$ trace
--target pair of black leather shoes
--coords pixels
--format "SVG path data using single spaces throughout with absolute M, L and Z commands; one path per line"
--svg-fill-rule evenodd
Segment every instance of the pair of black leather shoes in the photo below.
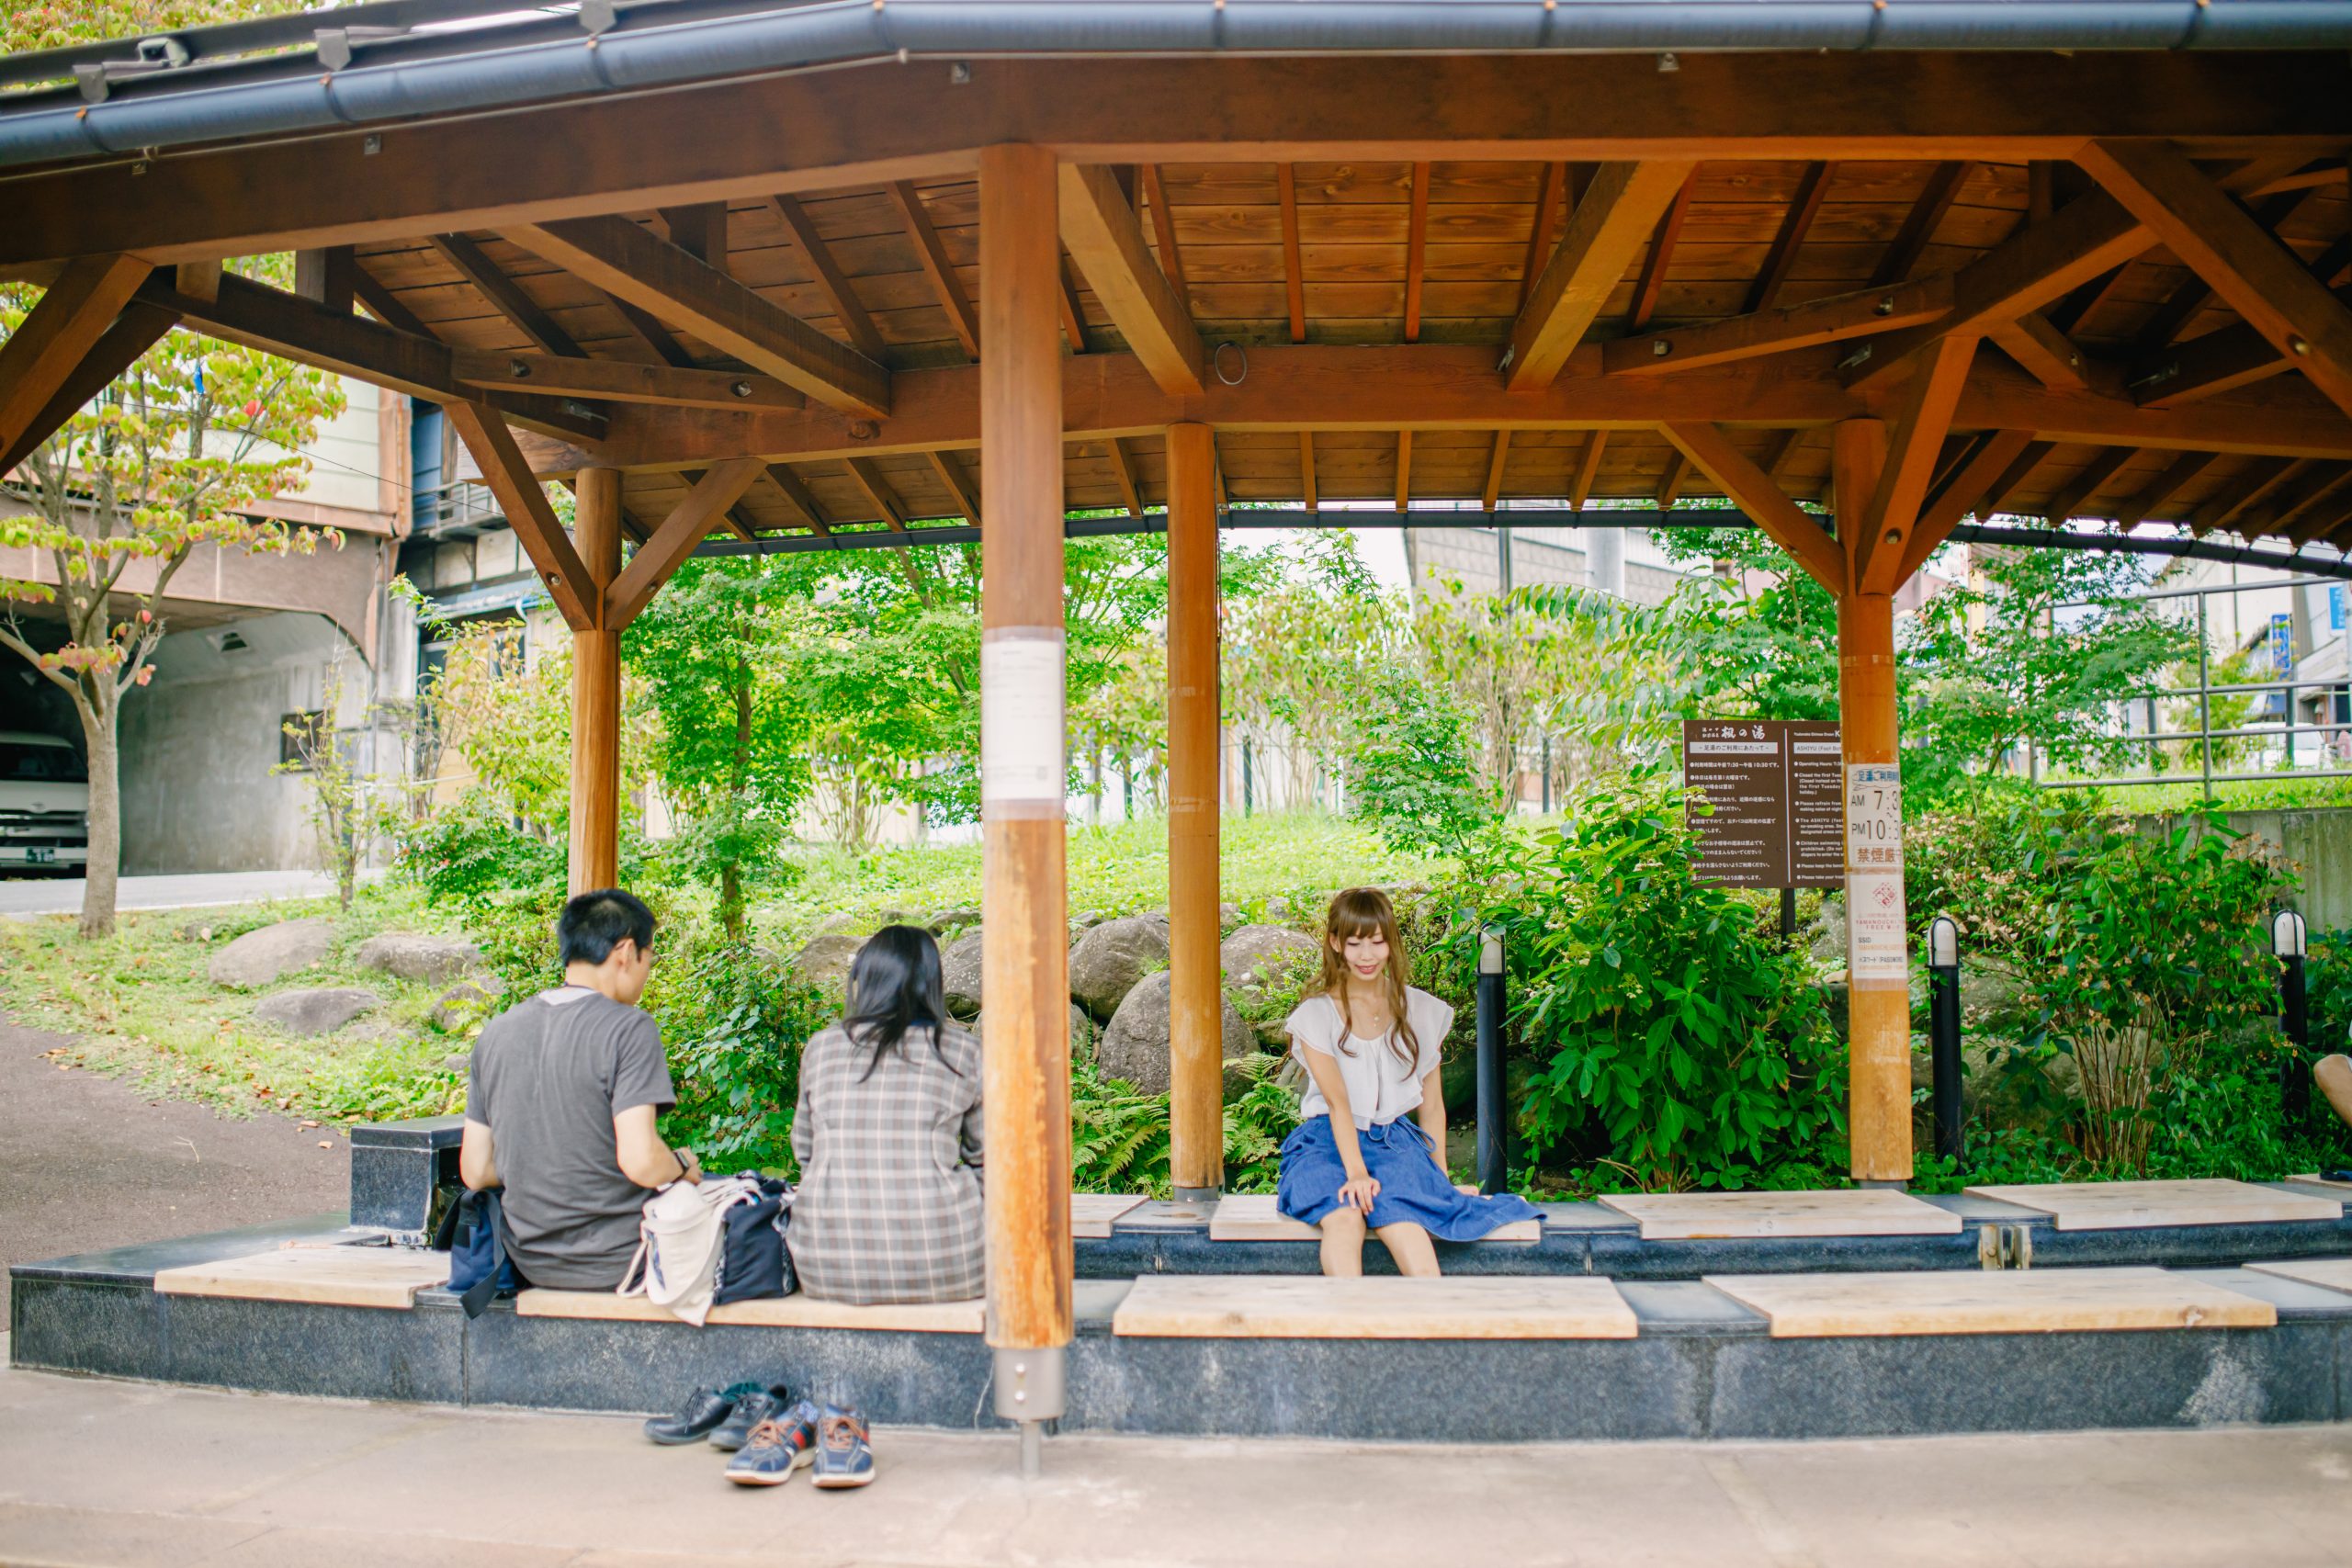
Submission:
M 642 1425 L 646 1437 L 658 1445 L 677 1446 L 707 1439 L 713 1447 L 730 1452 L 742 1448 L 753 1427 L 787 1408 L 788 1393 L 783 1384 L 768 1385 L 747 1382 L 736 1383 L 722 1390 L 705 1387 L 693 1390 L 674 1415 L 650 1418 Z

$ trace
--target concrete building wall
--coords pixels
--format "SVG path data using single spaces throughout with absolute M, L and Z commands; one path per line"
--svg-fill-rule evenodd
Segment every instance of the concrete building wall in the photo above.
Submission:
M 1563 527 L 1520 527 L 1505 530 L 1474 525 L 1457 528 L 1417 528 L 1408 531 L 1408 547 L 1416 592 L 1453 581 L 1469 593 L 1493 593 L 1503 586 L 1503 558 L 1507 545 L 1511 585 L 1592 586 L 1596 543 L 1605 533 L 1614 538 L 1623 575 L 1623 594 L 1637 604 L 1657 604 L 1690 574 L 1669 563 L 1645 530 Z

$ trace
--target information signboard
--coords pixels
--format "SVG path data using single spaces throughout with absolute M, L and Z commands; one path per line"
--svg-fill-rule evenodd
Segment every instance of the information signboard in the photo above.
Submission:
M 1683 757 L 1685 784 L 1706 799 L 1712 812 L 1696 818 L 1701 839 L 1701 874 L 1729 886 L 1758 887 L 1837 887 L 1845 881 L 1844 773 L 1837 724 L 1818 721 L 1688 720 L 1684 723 Z

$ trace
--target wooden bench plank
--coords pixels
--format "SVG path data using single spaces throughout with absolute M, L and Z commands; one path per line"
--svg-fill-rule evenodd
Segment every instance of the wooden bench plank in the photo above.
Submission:
M 2343 1216 L 2342 1201 L 2312 1193 L 2306 1195 L 2231 1179 L 2198 1179 L 1974 1186 L 1965 1189 L 1970 1195 L 1996 1200 L 2052 1215 L 2060 1231 L 2311 1221 L 2339 1221 Z
M 2278 1321 L 2271 1303 L 2152 1267 L 1984 1271 L 1932 1271 L 1706 1276 L 1704 1282 L 1768 1316 L 1774 1338 L 2269 1326 Z
M 937 1303 L 855 1304 L 797 1294 L 730 1303 L 712 1308 L 706 1325 L 910 1332 L 980 1333 L 984 1326 L 985 1303 L 980 1301 Z M 519 1292 L 515 1299 L 518 1316 L 667 1323 L 682 1321 L 641 1297 L 623 1297 L 613 1292 L 534 1289 Z
M 2352 1293 L 2352 1258 L 2320 1258 L 2250 1263 L 2246 1266 L 2249 1269 L 2346 1293 Z
M 1319 1241 L 1320 1233 L 1317 1227 L 1283 1216 L 1276 1208 L 1277 1198 L 1271 1194 L 1227 1194 L 1220 1200 L 1210 1221 L 1209 1236 L 1212 1241 Z M 1541 1239 L 1541 1217 L 1510 1223 L 1481 1239 L 1487 1242 L 1532 1243 Z
M 1116 1220 L 1149 1200 L 1143 1194 L 1080 1194 L 1071 1196 L 1071 1234 L 1074 1239 L 1108 1239 Z
M 1830 1190 L 1712 1192 L 1603 1195 L 1601 1203 L 1639 1221 L 1644 1240 L 1732 1237 L 1789 1237 L 1957 1234 L 1962 1226 L 1958 1214 L 1888 1189 Z
M 336 1246 L 290 1247 L 157 1270 L 153 1288 L 160 1293 L 403 1310 L 412 1308 L 418 1290 L 446 1283 L 448 1276 L 448 1255 L 422 1249 Z
M 1607 1278 L 1575 1276 L 1326 1279 L 1320 1276 L 1151 1276 L 1138 1279 L 1113 1316 L 1115 1336 L 1249 1338 L 1461 1339 L 1633 1338 L 1639 1332 L 1634 1312 Z

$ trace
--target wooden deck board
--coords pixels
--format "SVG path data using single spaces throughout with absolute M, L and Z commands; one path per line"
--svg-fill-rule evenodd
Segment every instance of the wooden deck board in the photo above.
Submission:
M 936 1303 L 853 1304 L 798 1294 L 730 1303 L 712 1308 L 706 1325 L 979 1334 L 984 1326 L 985 1303 L 978 1301 Z M 533 1289 L 520 1292 L 515 1298 L 518 1316 L 672 1323 L 681 1321 L 640 1297 L 625 1297 L 610 1292 Z
M 2211 1224 L 2341 1220 L 2342 1201 L 2313 1192 L 2307 1195 L 2229 1179 L 2202 1179 L 1974 1186 L 1965 1190 L 1972 1195 L 1995 1200 L 2052 1215 L 2061 1231 Z
M 158 1293 L 405 1310 L 411 1308 L 419 1289 L 447 1283 L 448 1265 L 447 1254 L 410 1248 L 337 1246 L 295 1247 L 158 1270 L 153 1280 Z
M 1329 1279 L 1318 1276 L 1161 1276 L 1139 1278 L 1114 1314 L 1114 1333 L 1125 1337 L 1252 1338 L 1447 1339 L 1631 1338 L 1637 1336 L 1637 1320 L 1611 1280 L 1590 1276 L 1482 1277 L 1415 1280 L 1394 1277 Z
M 2267 1302 L 2150 1266 L 2105 1269 L 1707 1276 L 1704 1282 L 1768 1316 L 1774 1338 L 2269 1326 L 2276 1325 L 2276 1308 Z
M 1071 1196 L 1071 1234 L 1074 1239 L 1108 1239 L 1116 1219 L 1148 1201 L 1143 1194 L 1080 1194 Z
M 1281 1215 L 1272 1194 L 1228 1194 L 1220 1200 L 1210 1222 L 1209 1236 L 1212 1241 L 1317 1241 L 1320 1234 L 1317 1227 Z M 1507 1224 L 1481 1240 L 1487 1242 L 1533 1243 L 1540 1240 L 1542 1221 L 1536 1218 Z
M 1864 1190 L 1603 1195 L 1601 1203 L 1639 1221 L 1644 1240 L 1732 1237 L 1792 1237 L 1958 1234 L 1962 1221 L 1954 1213 L 1895 1190 Z
M 2331 1290 L 2352 1294 L 2352 1258 L 2319 1258 L 2251 1263 L 2246 1266 L 2249 1269 Z

